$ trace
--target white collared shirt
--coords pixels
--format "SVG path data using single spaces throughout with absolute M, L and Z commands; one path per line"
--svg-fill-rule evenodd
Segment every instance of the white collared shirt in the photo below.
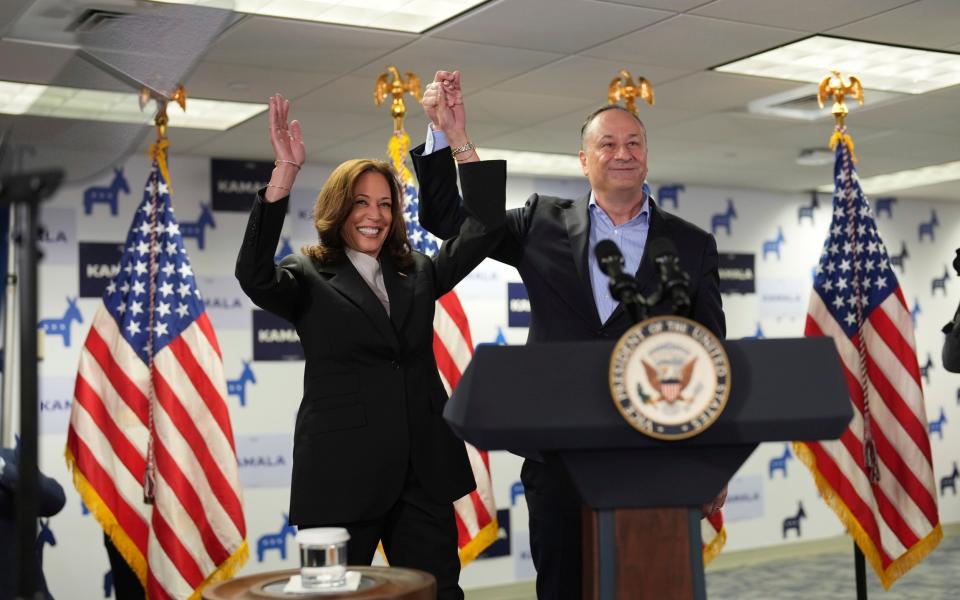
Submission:
M 386 290 L 381 267 L 379 260 L 367 254 L 345 246 L 345 253 L 362 278 L 380 301 L 388 315 L 390 314 L 390 301 Z

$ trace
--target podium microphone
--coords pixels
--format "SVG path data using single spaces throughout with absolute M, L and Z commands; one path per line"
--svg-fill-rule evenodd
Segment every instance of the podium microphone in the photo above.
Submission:
M 661 284 L 661 293 L 660 298 L 671 301 L 674 313 L 680 315 L 687 315 L 691 309 L 690 290 L 690 277 L 680 266 L 676 246 L 668 238 L 657 238 L 650 241 L 646 250 L 651 256 L 657 268 Z
M 636 279 L 623 271 L 625 260 L 616 243 L 610 240 L 602 240 L 594 247 L 594 253 L 601 271 L 609 277 L 609 291 L 614 298 L 623 304 L 631 316 L 634 322 L 639 322 L 642 318 L 646 318 L 646 309 L 647 303 L 640 293 L 639 284 Z

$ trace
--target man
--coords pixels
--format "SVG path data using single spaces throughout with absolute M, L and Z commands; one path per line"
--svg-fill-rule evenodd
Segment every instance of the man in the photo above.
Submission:
M 957 310 L 952 321 L 946 324 L 942 330 L 946 337 L 945 338 L 942 353 L 942 361 L 946 370 L 955 373 L 960 373 L 960 305 Z M 960 247 L 956 251 L 956 257 L 953 262 L 953 266 L 958 275 L 960 275 Z
M 643 295 L 656 289 L 658 280 L 652 259 L 643 255 L 648 239 L 669 238 L 678 249 L 681 267 L 691 275 L 691 317 L 723 339 L 726 330 L 719 289 L 717 245 L 713 237 L 697 227 L 659 209 L 646 190 L 647 148 L 645 127 L 634 114 L 618 106 L 605 106 L 588 115 L 581 132 L 580 162 L 592 192 L 577 201 L 533 194 L 522 208 L 507 211 L 507 233 L 490 257 L 517 268 L 529 294 L 531 313 L 528 343 L 618 338 L 633 324 L 628 313 L 608 292 L 607 279 L 598 266 L 593 249 L 600 240 L 611 239 L 623 250 L 625 271 L 637 274 Z M 521 472 L 530 516 L 531 551 L 537 571 L 537 592 L 540 599 L 580 598 L 581 594 L 581 498 L 559 464 L 548 457 L 545 461 L 526 459 Z M 480 160 L 467 135 L 459 72 L 440 71 L 425 91 L 422 103 L 431 123 L 427 143 L 411 152 L 420 185 L 420 222 L 433 234 L 445 239 L 454 235 L 465 216 L 458 197 L 455 164 Z M 714 501 L 702 507 L 705 514 L 718 510 L 725 497 L 725 489 Z M 667 307 L 657 307 L 652 314 L 667 313 Z
M 16 524 L 16 496 L 20 480 L 19 457 L 19 448 L 0 448 L 0 600 L 7 600 L 16 597 L 18 576 L 15 570 L 17 565 Z M 63 489 L 58 482 L 42 473 L 38 473 L 38 498 L 37 513 L 39 517 L 50 517 L 60 512 L 66 501 Z M 36 547 L 35 580 L 38 584 L 43 598 L 52 600 L 43 574 L 42 565 L 43 541 L 38 538 Z

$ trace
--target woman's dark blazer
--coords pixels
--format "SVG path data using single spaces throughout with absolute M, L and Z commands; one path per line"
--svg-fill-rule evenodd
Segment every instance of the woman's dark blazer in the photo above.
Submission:
M 461 172 L 465 206 L 470 215 L 455 238 L 445 242 L 433 259 L 414 251 L 414 266 L 400 272 L 385 251 L 381 256 L 381 267 L 391 309 L 390 316 L 345 255 L 323 264 L 303 255 L 288 255 L 278 266 L 273 261 L 289 199 L 267 204 L 259 194 L 251 211 L 235 272 L 243 290 L 255 304 L 294 323 L 305 352 L 304 393 L 296 421 L 289 519 L 295 525 L 317 525 L 354 522 L 383 516 L 400 496 L 410 467 L 424 489 L 438 502 L 452 502 L 476 488 L 463 442 L 455 436 L 441 415 L 447 397 L 432 353 L 434 303 L 482 261 L 503 236 L 506 169 L 505 161 L 487 161 L 463 165 Z

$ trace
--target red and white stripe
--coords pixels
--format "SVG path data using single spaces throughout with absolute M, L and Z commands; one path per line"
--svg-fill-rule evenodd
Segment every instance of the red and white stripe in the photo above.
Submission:
M 870 426 L 880 465 L 880 481 L 871 483 L 864 462 L 864 397 L 860 379 L 859 340 L 848 338 L 817 292 L 812 293 L 805 331 L 806 336 L 829 336 L 833 338 L 843 365 L 854 408 L 854 416 L 848 428 L 838 441 L 798 444 L 815 474 L 824 496 L 839 503 L 834 505 L 879 575 L 885 588 L 928 553 L 937 542 L 941 533 L 924 402 L 910 314 L 899 288 L 871 313 L 863 325 L 862 334 L 867 364 L 866 396 L 869 403 Z
M 154 356 L 153 375 L 122 335 L 112 317 L 102 305 L 96 314 L 81 354 L 66 448 L 83 498 L 144 584 L 150 598 L 197 598 L 204 584 L 232 570 L 246 555 L 246 533 L 232 430 L 225 401 L 226 389 L 220 350 L 206 312 Z M 154 399 L 155 451 L 157 470 L 157 491 L 154 505 L 143 504 L 143 490 L 151 393 Z
M 704 564 L 707 565 L 718 555 L 725 545 L 726 539 L 726 534 L 722 510 L 718 510 L 706 518 L 701 520 L 701 535 Z
M 465 565 L 471 561 L 496 539 L 498 528 L 496 517 L 496 505 L 493 494 L 488 453 L 465 443 L 477 486 L 476 490 L 454 502 L 461 564 Z M 456 292 L 449 292 L 437 302 L 434 320 L 434 352 L 441 377 L 449 395 L 455 388 L 473 355 L 473 345 L 467 318 Z

